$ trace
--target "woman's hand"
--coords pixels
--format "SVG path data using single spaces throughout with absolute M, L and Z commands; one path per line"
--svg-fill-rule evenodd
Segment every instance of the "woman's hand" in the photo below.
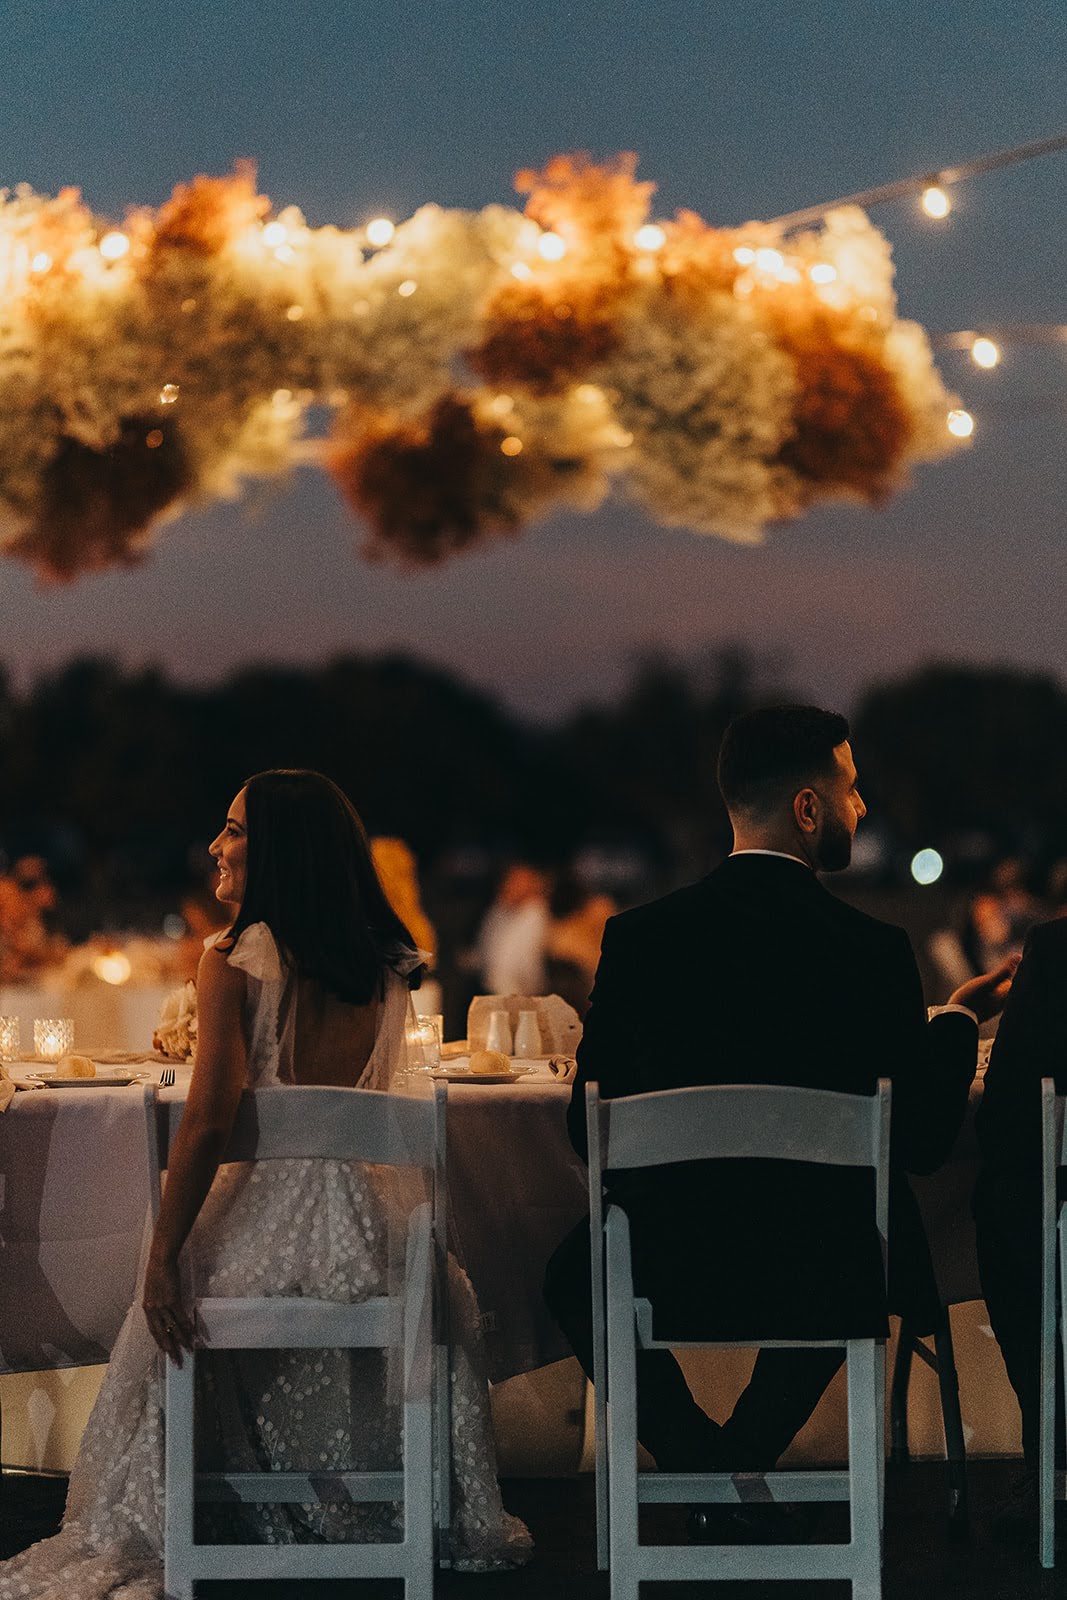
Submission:
M 153 1254 L 149 1259 L 144 1279 L 142 1304 L 151 1334 L 160 1349 L 180 1368 L 182 1364 L 182 1348 L 192 1351 L 194 1345 L 194 1329 L 192 1320 L 183 1305 L 179 1270 L 176 1262 L 156 1258 Z

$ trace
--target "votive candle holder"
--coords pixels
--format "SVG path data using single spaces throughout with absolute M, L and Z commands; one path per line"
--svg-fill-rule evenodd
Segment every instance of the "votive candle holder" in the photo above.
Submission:
M 34 1050 L 38 1059 L 54 1063 L 71 1052 L 74 1042 L 74 1029 L 73 1020 L 68 1018 L 40 1018 L 34 1020 Z
M 416 1016 L 410 1031 L 410 1039 L 416 1055 L 418 1067 L 429 1072 L 435 1070 L 440 1066 L 441 1052 L 441 1037 L 439 1025 L 436 1016 Z
M 0 1016 L 0 1061 L 12 1061 L 17 1059 L 20 1051 L 20 1020 L 18 1016 Z

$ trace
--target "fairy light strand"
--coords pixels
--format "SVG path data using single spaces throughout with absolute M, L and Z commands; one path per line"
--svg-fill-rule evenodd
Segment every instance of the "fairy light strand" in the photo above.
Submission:
M 921 174 L 880 185 L 823 203 L 784 214 L 769 220 L 770 224 L 786 231 L 816 222 L 829 212 L 845 205 L 858 205 L 865 209 L 922 193 L 928 189 L 940 189 L 989 172 L 1067 149 L 1067 133 L 1000 150 L 974 159 L 966 163 L 929 170 Z

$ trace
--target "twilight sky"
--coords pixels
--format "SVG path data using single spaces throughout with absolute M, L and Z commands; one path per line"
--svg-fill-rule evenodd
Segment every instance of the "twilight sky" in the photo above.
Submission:
M 513 171 L 569 149 L 640 152 L 639 175 L 658 182 L 657 214 L 685 205 L 722 224 L 775 214 L 1064 130 L 1067 11 L 1059 0 L 945 0 L 818 0 L 814 3 L 700 0 L 283 0 L 0 0 L 0 185 L 25 181 L 44 193 L 75 183 L 95 209 L 120 217 L 129 203 L 158 203 L 178 181 L 252 157 L 275 204 L 299 203 L 312 224 L 353 224 L 381 211 L 401 218 L 425 201 L 469 207 L 510 200 Z M 998 370 L 983 374 L 962 354 L 944 353 L 941 369 L 978 418 L 973 450 L 921 473 L 912 490 L 880 511 L 841 507 L 776 530 L 755 550 L 653 525 L 637 508 L 611 502 L 593 517 L 556 516 L 518 539 L 415 576 L 366 565 L 352 554 L 358 531 L 323 475 L 307 472 L 285 486 L 171 525 L 143 567 L 44 592 L 13 562 L 0 566 L 0 657 L 24 680 L 78 652 L 97 651 L 204 680 L 246 660 L 315 660 L 344 650 L 406 649 L 459 672 L 538 718 L 613 692 L 635 649 L 695 650 L 729 640 L 789 654 L 796 687 L 844 709 L 867 683 L 933 658 L 1010 661 L 1067 675 L 1064 625 L 1067 349 L 1008 349 Z M 1067 322 L 1064 228 L 1067 153 L 960 185 L 947 223 L 930 223 L 907 201 L 871 213 L 895 247 L 901 310 L 936 331 L 1018 322 Z

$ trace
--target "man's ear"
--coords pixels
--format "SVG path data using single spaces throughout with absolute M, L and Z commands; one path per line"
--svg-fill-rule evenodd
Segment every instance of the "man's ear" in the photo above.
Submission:
M 816 831 L 818 823 L 819 799 L 813 788 L 804 788 L 795 795 L 793 803 L 793 815 L 797 826 L 803 833 L 812 834 Z

